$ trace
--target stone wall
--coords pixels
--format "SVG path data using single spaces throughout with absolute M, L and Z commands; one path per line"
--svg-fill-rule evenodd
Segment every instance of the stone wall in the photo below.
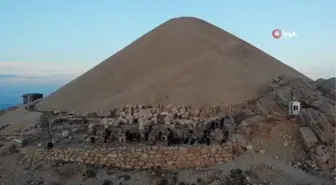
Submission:
M 53 149 L 48 151 L 44 150 L 39 150 L 32 152 L 21 152 L 25 153 L 27 158 L 41 160 L 64 161 L 87 164 L 90 165 L 101 165 L 109 167 L 113 167 L 131 169 L 146 169 L 154 167 L 167 168 L 191 168 L 205 166 L 227 161 L 232 159 L 233 155 L 232 146 L 229 144 L 225 145 L 196 146 L 184 147 L 185 146 L 177 147 L 159 147 L 155 146 L 138 148 L 125 147 L 113 148 L 96 148 L 92 150 L 78 149 Z

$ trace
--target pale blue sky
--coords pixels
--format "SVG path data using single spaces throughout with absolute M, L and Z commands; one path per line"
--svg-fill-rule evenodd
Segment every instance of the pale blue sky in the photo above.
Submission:
M 196 0 L 192 1 L 170 0 L 163 1 L 145 0 L 140 1 L 132 0 L 115 1 L 101 0 L 1 0 L 0 4 L 0 74 L 35 75 L 41 74 L 46 75 L 62 75 L 69 79 L 82 73 L 94 66 L 124 47 L 142 35 L 170 18 L 184 16 L 193 16 L 198 17 L 218 26 L 227 31 L 247 41 L 287 64 L 302 72 L 312 78 L 335 76 L 335 0 L 281 0 L 277 1 L 263 0 L 206 0 Z M 299 36 L 295 38 L 286 38 L 279 40 L 271 38 L 271 31 L 276 28 L 294 32 Z

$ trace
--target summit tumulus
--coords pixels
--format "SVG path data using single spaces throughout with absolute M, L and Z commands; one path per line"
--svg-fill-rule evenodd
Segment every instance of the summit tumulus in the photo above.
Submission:
M 50 95 L 37 105 L 42 109 L 77 110 L 94 110 L 118 108 L 128 104 L 186 104 L 194 106 L 225 105 L 235 104 L 259 96 L 264 86 L 270 83 L 273 77 L 282 76 L 289 78 L 299 78 L 310 81 L 310 79 L 250 44 L 227 32 L 203 20 L 192 17 L 182 17 L 171 19 L 158 26 L 130 44 L 126 47 Z

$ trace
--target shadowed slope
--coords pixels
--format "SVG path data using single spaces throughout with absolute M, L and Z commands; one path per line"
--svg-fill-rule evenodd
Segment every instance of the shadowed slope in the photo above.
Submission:
M 117 107 L 127 104 L 145 103 L 166 104 L 190 104 L 196 106 L 201 106 L 213 104 L 229 104 L 253 98 L 263 84 L 270 82 L 270 77 L 279 75 L 283 75 L 290 78 L 307 78 L 298 72 L 282 63 L 256 48 L 234 36 L 206 22 L 196 18 L 183 17 L 172 19 L 159 26 L 95 67 L 63 87 L 42 101 L 38 106 L 42 108 L 63 109 L 94 110 Z

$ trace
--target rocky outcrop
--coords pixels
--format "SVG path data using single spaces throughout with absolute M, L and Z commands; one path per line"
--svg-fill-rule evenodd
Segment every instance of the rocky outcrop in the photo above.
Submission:
M 322 96 L 318 99 L 314 101 L 311 103 L 311 107 L 323 113 L 329 122 L 334 126 L 335 126 L 335 101 Z
M 307 108 L 309 109 L 302 109 L 299 114 L 297 119 L 298 123 L 299 123 L 306 127 L 310 128 L 321 142 L 326 143 L 329 141 L 333 140 L 334 137 L 333 132 L 333 128 L 331 124 L 323 113 L 320 112 L 311 108 Z
M 319 85 L 315 82 L 309 82 L 299 79 L 286 80 L 282 79 L 274 82 L 266 88 L 265 95 L 258 98 L 257 102 L 257 106 L 261 113 L 264 115 L 274 114 L 276 116 L 286 117 L 288 110 L 288 103 L 292 100 L 296 100 L 301 102 L 303 108 L 312 108 L 323 113 L 327 118 L 330 123 L 334 125 L 335 121 L 335 97 L 331 95 L 331 91 L 326 92 L 322 91 Z
M 321 144 L 316 146 L 310 150 L 310 156 L 321 169 L 333 169 L 336 167 L 335 164 L 335 148 L 333 147 L 328 147 L 324 145 Z
M 258 100 L 258 107 L 263 113 L 267 115 L 270 113 L 285 117 L 287 114 L 288 108 L 288 104 L 291 100 L 295 99 L 301 101 L 301 100 L 305 100 L 308 95 L 306 94 L 312 95 L 314 94 L 312 85 L 305 81 L 298 79 L 293 79 L 295 80 L 290 80 L 286 81 L 282 80 L 278 82 L 275 82 L 268 86 L 266 95 L 265 95 Z
M 278 80 L 274 80 L 272 84 L 267 87 L 265 95 L 261 97 L 257 98 L 257 108 L 260 114 L 268 117 L 279 118 L 286 118 L 288 113 L 288 103 L 292 100 L 300 101 L 302 109 L 296 119 L 297 122 L 303 126 L 299 129 L 300 136 L 303 141 L 303 144 L 311 159 L 322 169 L 335 169 L 335 152 L 334 148 L 335 136 L 335 91 L 335 79 L 327 80 L 320 79 L 320 80 L 313 82 L 314 81 L 309 82 L 298 79 L 288 80 L 280 79 Z
M 292 100 L 296 100 L 301 102 L 302 108 L 297 118 L 298 123 L 312 130 L 319 140 L 325 143 L 333 139 L 334 135 L 335 119 L 335 99 L 333 95 L 335 91 L 334 86 L 321 85 L 322 81 L 314 82 L 308 82 L 300 79 L 284 80 L 282 77 L 277 80 L 273 80 L 273 83 L 267 87 L 264 96 L 257 98 L 257 102 L 255 106 L 258 110 L 258 114 L 268 117 L 279 118 L 286 118 L 288 114 L 288 103 Z

